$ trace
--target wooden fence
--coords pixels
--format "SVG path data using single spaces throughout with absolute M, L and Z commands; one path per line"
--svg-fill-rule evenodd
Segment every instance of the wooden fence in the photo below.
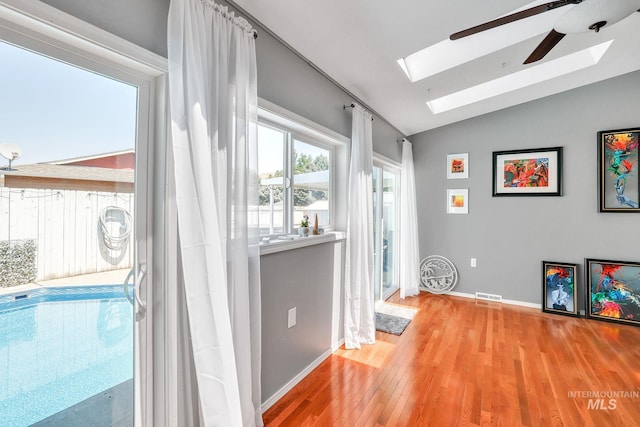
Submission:
M 20 189 L 0 187 L 0 241 L 15 241 L 33 239 L 37 245 L 37 281 L 126 268 L 133 266 L 133 231 L 121 250 L 109 249 L 105 244 L 105 237 L 100 224 L 100 214 L 106 207 L 113 206 L 123 208 L 133 216 L 134 196 L 129 193 L 110 193 L 85 191 Z M 106 225 L 108 233 L 117 234 L 122 232 L 121 224 L 109 221 Z

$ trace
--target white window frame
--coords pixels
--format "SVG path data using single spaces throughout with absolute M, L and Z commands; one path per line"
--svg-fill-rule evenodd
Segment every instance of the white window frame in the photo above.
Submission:
M 349 140 L 341 135 L 272 103 L 259 98 L 258 120 L 260 124 L 285 132 L 287 136 L 285 141 L 283 169 L 285 182 L 285 189 L 284 193 L 285 209 L 283 229 L 285 234 L 294 233 L 293 212 L 293 187 L 294 183 L 293 170 L 293 149 L 295 140 L 329 151 L 330 178 L 329 189 L 329 224 L 323 224 L 325 231 L 337 230 L 338 217 L 342 214 L 339 205 L 340 195 L 336 194 L 337 188 L 336 179 L 345 172 L 340 172 L 340 157 L 345 157 L 346 150 Z M 265 238 L 284 234 L 282 233 L 275 233 L 274 235 L 262 234 Z M 287 187 L 287 181 L 291 184 Z
M 136 193 L 147 197 L 136 197 L 136 211 L 149 213 L 136 226 L 136 278 L 144 263 L 147 267 L 140 294 L 147 302 L 146 316 L 136 327 L 137 344 L 136 351 L 134 422 L 136 426 L 166 425 L 165 420 L 171 416 L 169 409 L 164 409 L 164 384 L 155 379 L 163 377 L 155 370 L 163 368 L 154 365 L 154 359 L 164 352 L 163 328 L 159 321 L 154 321 L 154 309 L 162 308 L 165 279 L 175 265 L 175 257 L 167 256 L 167 248 L 172 235 L 165 228 L 166 141 L 167 129 L 165 107 L 167 60 L 161 57 L 46 4 L 29 0 L 0 0 L 0 39 L 15 45 L 72 65 L 138 86 L 138 110 L 136 163 L 146 165 L 146 169 L 136 168 Z M 155 268 L 154 257 L 163 268 Z

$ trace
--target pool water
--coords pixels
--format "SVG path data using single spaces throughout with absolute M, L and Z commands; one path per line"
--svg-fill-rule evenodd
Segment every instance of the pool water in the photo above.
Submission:
M 0 296 L 0 425 L 14 427 L 27 426 L 72 406 L 84 400 L 133 377 L 133 310 L 131 304 L 123 297 L 122 285 L 114 286 L 73 287 L 40 289 L 25 293 Z

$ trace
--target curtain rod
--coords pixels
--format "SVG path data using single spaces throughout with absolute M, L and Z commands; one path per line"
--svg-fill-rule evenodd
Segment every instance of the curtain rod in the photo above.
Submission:
M 350 97 L 358 99 L 354 94 L 315 64 L 286 42 L 272 30 L 271 30 L 263 23 L 257 19 L 246 10 L 238 5 L 236 0 L 222 0 L 244 16 L 262 31 L 269 35 L 291 52 L 307 64 L 313 69 L 333 84 Z M 393 124 L 383 116 L 370 107 L 367 107 L 369 111 L 383 122 L 387 124 L 400 135 L 405 133 L 401 131 Z M 364 102 L 360 102 L 361 105 L 367 105 Z
M 356 104 L 352 103 L 348 105 L 343 105 L 343 110 L 345 110 L 349 108 L 354 108 Z M 372 114 L 371 121 L 374 121 L 374 118 Z

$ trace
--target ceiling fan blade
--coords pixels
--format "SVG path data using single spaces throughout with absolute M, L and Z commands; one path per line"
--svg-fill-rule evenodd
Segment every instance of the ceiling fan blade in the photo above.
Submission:
M 563 39 L 566 34 L 558 32 L 552 29 L 548 34 L 530 55 L 524 62 L 523 64 L 527 64 L 538 61 L 546 55 Z
M 503 25 L 548 11 L 571 4 L 578 4 L 585 0 L 557 0 L 527 9 L 508 15 L 496 19 L 450 35 L 450 40 L 455 40 L 497 27 Z

